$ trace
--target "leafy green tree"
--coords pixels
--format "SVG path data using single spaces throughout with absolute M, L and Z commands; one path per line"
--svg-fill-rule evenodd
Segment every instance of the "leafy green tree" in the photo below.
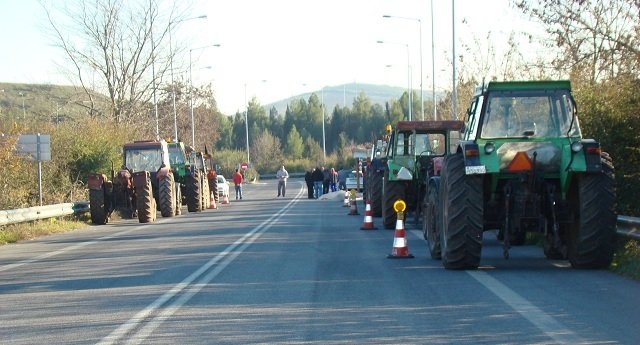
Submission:
M 265 128 L 254 140 L 251 146 L 251 159 L 255 169 L 262 173 L 275 172 L 283 162 L 283 155 L 280 140 L 274 136 Z
M 310 136 L 305 139 L 305 156 L 313 162 L 316 162 L 316 165 L 323 165 L 323 154 L 322 147 Z
M 285 144 L 285 154 L 288 159 L 301 159 L 304 152 L 304 146 L 302 138 L 294 125 L 288 135 Z

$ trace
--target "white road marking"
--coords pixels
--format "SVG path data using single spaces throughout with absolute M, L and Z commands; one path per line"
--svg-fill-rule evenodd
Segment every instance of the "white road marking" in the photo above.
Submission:
M 29 264 L 41 261 L 45 259 L 69 252 L 74 250 L 98 243 L 102 241 L 111 239 L 131 232 L 140 230 L 142 228 L 151 224 L 167 222 L 169 218 L 164 218 L 153 223 L 137 226 L 131 229 L 119 232 L 106 236 L 101 237 L 90 241 L 80 243 L 70 246 L 63 248 L 59 250 L 43 254 L 33 258 L 24 260 L 14 263 L 2 266 L 0 266 L 0 272 L 9 270 Z
M 556 343 L 561 344 L 570 344 L 585 343 L 585 340 L 569 329 L 557 320 L 545 312 L 487 273 L 483 271 L 467 271 L 468 274 L 484 286 L 495 295 L 548 336 Z M 410 230 L 409 232 L 422 240 L 423 235 L 421 230 Z
M 478 281 L 522 316 L 551 338 L 558 344 L 576 344 L 586 342 L 582 338 L 567 328 L 560 322 L 534 305 L 499 281 L 483 271 L 466 271 L 469 275 Z
M 175 301 L 158 312 L 157 316 L 147 322 L 145 326 L 130 336 L 126 344 L 140 344 L 157 328 L 177 311 L 221 272 L 239 255 L 284 215 L 289 208 L 299 201 L 304 189 L 300 188 L 298 194 L 281 209 L 229 246 L 182 281 L 135 315 L 100 341 L 99 345 L 115 343 L 126 336 L 130 332 L 148 319 L 150 315 L 158 310 L 169 300 L 188 288 L 185 293 L 178 297 Z M 217 263 L 221 263 L 196 283 L 193 282 Z

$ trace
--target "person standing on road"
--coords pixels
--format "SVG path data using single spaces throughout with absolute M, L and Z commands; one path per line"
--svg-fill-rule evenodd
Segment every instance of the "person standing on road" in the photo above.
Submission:
M 287 171 L 283 165 L 278 171 L 277 170 L 276 176 L 278 180 L 278 196 L 279 198 L 281 194 L 283 198 L 284 196 L 285 198 L 286 188 L 286 180 L 288 179 L 289 175 Z
M 308 194 L 308 198 L 310 199 L 314 199 L 314 188 L 313 173 L 313 169 L 311 169 L 306 171 L 305 176 L 305 181 L 307 186 Z
M 336 192 L 337 190 L 337 185 L 338 175 L 334 168 L 331 168 L 330 171 L 330 188 L 331 192 Z
M 323 177 L 323 194 L 327 194 L 329 192 L 330 178 L 330 172 L 328 168 L 322 167 Z
M 317 199 L 322 195 L 323 183 L 324 176 L 322 171 L 318 166 L 314 171 L 312 175 L 314 183 L 315 198 Z
M 243 199 L 242 192 L 242 187 L 243 177 L 241 173 L 240 174 L 239 169 L 236 169 L 234 175 L 233 173 L 232 179 L 234 183 L 235 186 L 236 200 L 240 199 L 241 200 Z

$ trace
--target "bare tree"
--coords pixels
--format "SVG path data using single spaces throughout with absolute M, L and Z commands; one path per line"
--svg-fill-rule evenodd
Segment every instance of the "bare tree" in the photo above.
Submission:
M 108 112 L 111 118 L 118 123 L 134 123 L 143 116 L 148 119 L 149 105 L 155 85 L 160 84 L 163 76 L 169 69 L 169 56 L 160 57 L 160 45 L 168 38 L 170 22 L 174 20 L 175 6 L 169 16 L 161 16 L 156 0 L 151 0 L 146 4 L 121 0 L 81 0 L 59 10 L 47 6 L 43 3 L 56 45 L 61 48 L 74 66 L 77 79 L 93 104 L 96 98 L 91 81 L 94 75 L 98 76 L 99 90 L 106 93 L 110 101 Z M 155 81 L 153 78 L 152 69 L 155 65 Z
M 515 0 L 514 3 L 525 13 L 544 24 L 547 32 L 553 38 L 547 45 L 561 48 L 554 60 L 555 68 L 566 71 L 584 71 L 592 83 L 602 79 L 612 79 L 621 74 L 629 74 L 637 76 L 640 71 L 640 22 L 638 18 L 640 11 L 640 0 Z

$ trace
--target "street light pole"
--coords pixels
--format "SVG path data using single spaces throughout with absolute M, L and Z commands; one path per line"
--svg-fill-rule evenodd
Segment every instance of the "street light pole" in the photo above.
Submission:
M 246 137 L 246 141 L 247 161 L 247 165 L 250 165 L 250 149 L 249 145 L 248 124 L 248 117 L 249 105 L 247 102 L 247 83 L 244 84 L 245 103 L 246 107 L 245 114 L 245 121 Z
M 192 51 L 197 50 L 203 49 L 211 47 L 220 47 L 220 44 L 211 44 L 203 47 L 195 48 L 189 50 L 189 84 L 190 88 L 189 89 L 190 111 L 191 118 L 192 136 L 192 147 L 196 148 L 195 143 L 195 124 L 194 117 L 193 94 L 193 90 L 192 67 Z
M 423 60 L 422 37 L 422 32 L 421 19 L 419 18 L 403 17 L 399 16 L 383 15 L 383 18 L 393 18 L 407 20 L 417 21 L 419 25 L 419 32 L 420 66 L 420 90 L 421 110 L 422 120 L 425 121 L 424 106 L 423 80 L 424 77 L 423 72 Z
M 173 60 L 172 37 L 172 32 L 171 28 L 173 23 L 178 23 L 195 19 L 206 19 L 208 15 L 202 15 L 196 17 L 188 18 L 180 20 L 174 22 L 170 21 L 168 26 L 169 40 L 170 67 L 171 71 L 171 79 L 172 101 L 174 116 L 174 140 L 178 141 L 177 140 L 178 136 L 177 129 L 177 114 L 175 88 L 173 66 Z
M 433 4 L 433 0 L 430 1 L 431 17 L 431 45 L 432 51 L 431 49 L 432 71 L 432 99 L 434 103 L 433 108 L 433 120 L 437 120 L 436 104 L 435 87 L 435 58 L 434 23 L 434 17 Z
M 24 96 L 25 96 L 23 92 L 20 92 L 19 95 L 21 96 L 22 100 L 23 119 L 24 121 L 26 118 L 25 101 Z
M 452 93 L 452 119 L 457 120 L 457 102 L 456 98 L 457 94 L 456 89 L 456 56 L 455 49 L 456 45 L 455 40 L 456 42 L 455 29 L 455 0 L 452 0 L 452 63 L 452 82 L 453 86 Z
M 322 121 L 323 151 L 323 164 L 326 164 L 326 147 L 325 126 L 325 115 L 324 94 L 324 85 L 321 90 L 321 99 L 322 117 Z

